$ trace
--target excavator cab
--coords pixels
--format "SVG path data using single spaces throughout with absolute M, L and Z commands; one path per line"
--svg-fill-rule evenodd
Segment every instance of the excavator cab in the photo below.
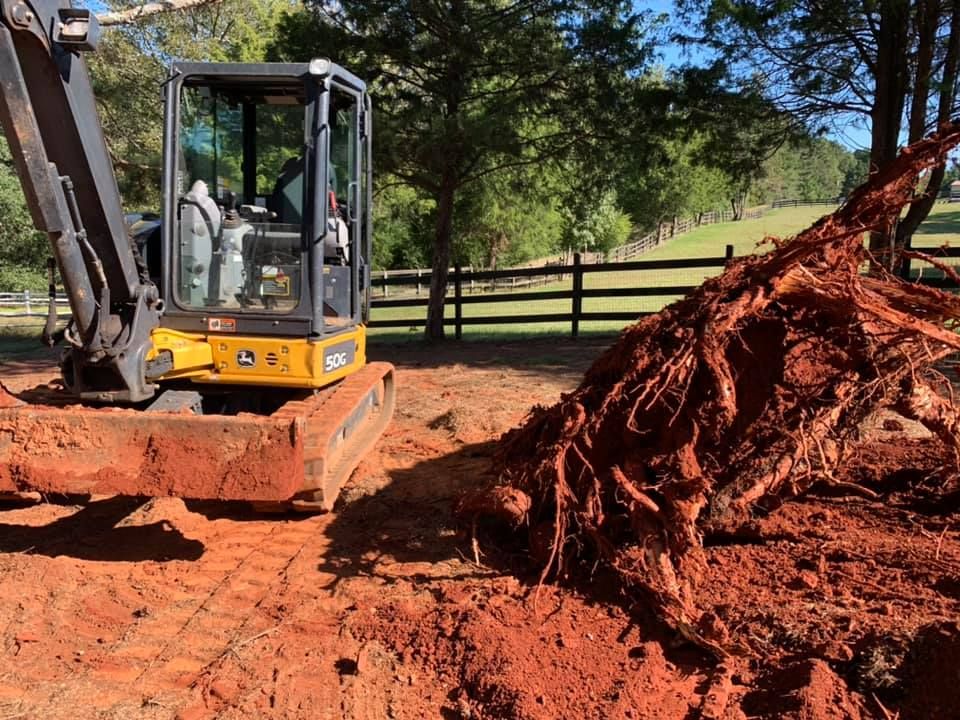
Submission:
M 215 321 L 224 317 L 241 325 L 261 324 L 269 334 L 322 337 L 361 323 L 370 241 L 366 172 L 370 150 L 369 103 L 361 80 L 323 59 L 302 65 L 176 64 L 167 87 L 165 181 L 163 243 L 165 260 L 160 280 L 167 306 L 162 325 L 190 332 L 196 329 L 198 320 Z
M 36 227 L 45 232 L 73 315 L 65 331 L 54 333 L 55 302 L 44 338 L 62 340 L 62 392 L 56 401 L 38 406 L 0 391 L 0 490 L 136 494 L 280 502 L 304 509 L 329 509 L 346 479 L 388 424 L 394 404 L 393 367 L 365 361 L 371 250 L 371 109 L 364 82 L 324 57 L 301 63 L 241 64 L 175 63 L 166 82 L 161 212 L 157 220 L 127 227 L 83 55 L 95 51 L 100 33 L 95 16 L 65 0 L 0 0 L 0 118 Z M 51 426 L 70 440 L 39 445 L 36 438 L 51 438 Z

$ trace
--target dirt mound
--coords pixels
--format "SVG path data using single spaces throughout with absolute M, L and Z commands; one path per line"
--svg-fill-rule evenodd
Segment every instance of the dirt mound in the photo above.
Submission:
M 505 720 L 565 718 L 835 720 L 834 707 L 859 709 L 864 720 L 956 716 L 949 705 L 921 705 L 923 692 L 948 692 L 956 655 L 915 652 L 915 637 L 960 615 L 960 514 L 945 512 L 943 445 L 911 433 L 904 418 L 882 417 L 861 426 L 862 441 L 835 477 L 842 483 L 861 484 L 880 496 L 879 500 L 823 487 L 770 513 L 704 536 L 705 571 L 697 587 L 699 605 L 762 651 L 759 657 L 715 660 L 671 632 L 619 592 L 616 573 L 601 566 L 581 583 L 538 585 L 539 570 L 523 554 L 509 554 L 481 541 L 481 567 L 476 566 L 468 533 L 458 537 L 449 510 L 456 495 L 486 477 L 497 434 L 520 422 L 532 403 L 551 404 L 577 384 L 601 346 L 555 339 L 507 343 L 491 349 L 471 344 L 434 348 L 410 344 L 373 350 L 397 364 L 400 378 L 397 419 L 351 481 L 348 500 L 327 516 L 262 516 L 243 505 L 103 497 L 32 505 L 0 504 L 0 717 L 47 718 L 283 718 L 469 718 Z M 445 427 L 430 429 L 432 419 L 455 406 L 470 406 L 478 427 L 495 419 L 482 444 L 465 445 Z M 6 384 L 17 391 L 44 383 L 57 372 L 52 364 L 44 375 L 18 376 Z M 892 418 L 905 429 L 882 428 Z
M 513 492 L 467 498 L 463 509 L 489 511 L 497 497 L 510 496 L 510 507 L 499 507 L 498 515 L 529 530 L 531 554 L 543 564 L 543 578 L 565 576 L 601 562 L 615 571 L 625 591 L 651 602 L 658 614 L 685 636 L 720 656 L 757 650 L 752 641 L 700 606 L 698 588 L 706 572 L 703 535 L 737 531 L 757 508 L 768 512 L 817 486 L 874 497 L 875 492 L 837 477 L 856 444 L 860 424 L 880 408 L 889 407 L 922 424 L 956 452 L 958 418 L 954 407 L 937 392 L 939 377 L 930 367 L 960 347 L 954 328 L 960 318 L 960 297 L 904 282 L 882 270 L 863 248 L 863 232 L 888 229 L 913 197 L 918 175 L 960 141 L 960 124 L 904 150 L 901 157 L 853 193 L 843 207 L 767 255 L 740 259 L 685 299 L 631 327 L 591 366 L 578 389 L 550 408 L 536 408 L 523 426 L 504 437 L 498 460 L 500 482 Z M 870 261 L 878 271 L 865 277 L 860 270 Z
M 817 659 L 804 659 L 764 672 L 757 683 L 762 689 L 749 693 L 742 706 L 748 717 L 767 716 L 770 704 L 777 707 L 777 717 L 783 720 L 859 720 L 870 715 L 864 711 L 861 701 L 852 695 L 844 682 L 825 661 Z

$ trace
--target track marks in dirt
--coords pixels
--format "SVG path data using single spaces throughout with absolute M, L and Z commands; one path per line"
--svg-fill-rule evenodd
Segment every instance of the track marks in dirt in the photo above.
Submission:
M 119 597 L 104 597 L 102 585 L 89 593 L 77 592 L 83 573 L 66 573 L 62 584 L 71 591 L 23 600 L 38 615 L 31 637 L 32 658 L 18 657 L 17 667 L 24 686 L 38 689 L 33 706 L 39 717 L 54 717 L 59 709 L 82 703 L 93 687 L 104 701 L 113 700 L 112 708 L 150 706 L 162 711 L 174 697 L 180 700 L 207 681 L 215 683 L 218 665 L 226 657 L 266 636 L 284 618 L 273 601 L 291 582 L 291 569 L 297 565 L 296 593 L 301 603 L 323 589 L 316 558 L 323 548 L 321 517 L 292 520 L 243 521 L 217 520 L 210 524 L 219 529 L 206 538 L 207 552 L 185 572 L 168 572 L 156 564 L 147 573 L 131 572 L 125 579 L 133 589 L 124 587 L 122 565 L 117 570 L 111 592 Z M 152 501 L 165 508 L 167 515 L 191 522 L 180 501 Z M 6 626 L 22 626 L 24 613 L 12 613 Z M 57 639 L 65 636 L 74 650 L 58 649 Z M 66 683 L 54 694 L 48 683 Z M 60 559 L 47 561 L 56 567 L 70 564 Z

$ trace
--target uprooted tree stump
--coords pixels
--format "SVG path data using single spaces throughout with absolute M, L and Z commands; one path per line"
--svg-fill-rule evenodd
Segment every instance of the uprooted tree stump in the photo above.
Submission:
M 504 435 L 497 457 L 498 485 L 466 497 L 460 509 L 469 514 L 495 515 L 529 531 L 531 554 L 543 563 L 543 580 L 601 560 L 614 570 L 626 592 L 642 593 L 661 617 L 688 638 L 722 655 L 739 645 L 716 620 L 696 607 L 696 584 L 704 564 L 703 533 L 735 522 L 759 506 L 771 508 L 819 483 L 834 483 L 834 471 L 844 462 L 862 419 L 880 407 L 890 407 L 922 423 L 957 452 L 958 411 L 933 386 L 943 378 L 931 366 L 960 348 L 960 297 L 905 281 L 883 271 L 864 249 L 864 232 L 888 229 L 915 196 L 918 176 L 960 141 L 960 123 L 904 150 L 898 159 L 851 194 L 844 206 L 768 254 L 738 259 L 688 297 L 628 328 L 588 371 L 579 387 L 551 408 L 535 408 L 522 426 Z M 872 259 L 874 272 L 861 272 Z M 959 281 L 950 267 L 939 267 Z

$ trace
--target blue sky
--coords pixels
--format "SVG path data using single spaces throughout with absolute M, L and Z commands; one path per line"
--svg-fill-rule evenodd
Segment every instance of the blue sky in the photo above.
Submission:
M 850 149 L 870 148 L 870 132 L 862 117 L 851 115 L 834 118 L 826 136 Z M 685 64 L 695 64 L 709 59 L 709 54 L 696 48 L 684 48 L 674 43 L 667 42 L 659 48 L 660 62 L 668 68 L 681 66 Z M 673 0 L 636 0 L 633 6 L 638 10 L 646 10 L 669 16 L 671 26 L 675 21 L 676 13 Z

